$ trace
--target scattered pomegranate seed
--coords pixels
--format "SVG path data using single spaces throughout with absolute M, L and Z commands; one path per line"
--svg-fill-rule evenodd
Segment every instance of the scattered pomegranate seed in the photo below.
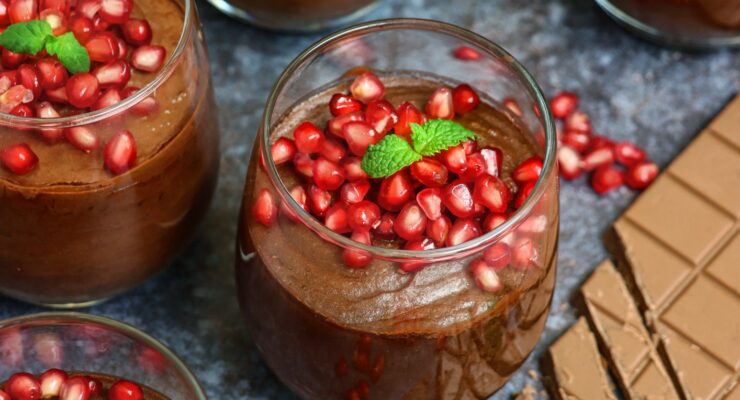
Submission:
M 594 150 L 604 148 L 615 148 L 615 143 L 609 139 L 603 136 L 598 135 L 594 135 L 591 139 L 591 150 Z
M 455 115 L 455 111 L 452 92 L 449 88 L 443 87 L 436 90 L 431 96 L 425 107 L 426 114 L 433 118 L 444 119 L 452 119 Z
M 350 152 L 358 156 L 363 156 L 369 146 L 377 143 L 382 137 L 367 122 L 351 122 L 344 124 L 342 131 L 342 135 L 347 142 Z
M 59 396 L 63 385 L 67 379 L 67 375 L 64 371 L 57 369 L 50 369 L 42 374 L 39 379 L 40 385 L 41 397 L 46 398 Z
M 627 167 L 631 167 L 640 163 L 646 159 L 646 155 L 644 151 L 635 145 L 631 143 L 627 142 L 622 142 L 615 145 L 614 152 L 615 160 L 621 164 Z
M 347 233 L 351 231 L 351 229 L 348 223 L 348 218 L 347 205 L 341 202 L 338 202 L 327 210 L 324 220 L 324 223 L 326 227 L 338 233 Z
M 11 172 L 20 175 L 26 174 L 32 171 L 38 163 L 38 158 L 36 155 L 26 143 L 21 143 L 19 144 L 13 145 L 0 150 L 0 160 L 3 166 Z
M 58 118 L 61 116 L 54 107 L 48 102 L 41 102 L 36 105 L 36 113 L 37 117 L 47 119 L 54 118 Z M 46 128 L 39 130 L 39 134 L 46 140 L 51 143 L 55 143 L 63 138 L 64 134 L 63 130 L 58 128 Z
M 550 107 L 554 118 L 563 119 L 567 117 L 577 109 L 579 100 L 578 96 L 574 93 L 566 91 L 563 91 L 554 96 L 550 101 Z
M 80 73 L 74 75 L 67 80 L 66 87 L 67 97 L 70 104 L 75 107 L 80 108 L 87 108 L 94 104 L 100 93 L 100 87 L 97 78 L 92 73 Z
M 108 392 L 108 400 L 143 400 L 143 394 L 141 388 L 137 385 L 129 381 L 121 380 L 112 385 Z
M 306 121 L 298 125 L 293 132 L 295 144 L 299 152 L 307 154 L 318 153 L 320 150 L 324 140 L 324 133 L 312 123 Z
M 508 98 L 504 98 L 502 102 L 504 106 L 508 109 L 514 114 L 519 117 L 523 117 L 523 113 L 521 108 L 516 100 L 510 97 L 506 97 Z
M 623 185 L 625 180 L 624 173 L 616 168 L 609 166 L 598 168 L 591 177 L 591 184 L 594 190 L 599 194 L 604 194 Z
M 118 59 L 119 53 L 119 47 L 117 39 L 115 36 L 107 32 L 94 34 L 85 44 L 85 48 L 87 49 L 90 59 L 95 62 L 108 63 Z M 132 58 L 132 64 L 133 62 L 133 56 Z
M 394 226 L 396 215 L 391 213 L 384 213 L 381 217 L 376 223 L 373 227 L 372 231 L 375 237 L 386 240 L 392 240 L 396 238 Z
M 1 62 L 2 66 L 7 70 L 15 69 L 19 67 L 26 60 L 27 56 L 24 54 L 19 53 L 15 53 L 11 51 L 6 49 L 2 49 Z
M 305 190 L 302 186 L 299 185 L 294 187 L 290 191 L 290 195 L 299 206 L 308 212 L 309 212 L 309 208 L 307 204 L 307 196 Z M 287 202 L 283 202 L 281 205 L 281 212 L 289 219 L 294 222 L 299 222 L 300 218 Z
M 431 220 L 427 223 L 426 234 L 429 239 L 432 240 L 437 247 L 443 247 L 446 241 L 452 224 L 450 220 L 447 216 L 443 215 L 440 218 Z
M 272 144 L 271 149 L 271 154 L 273 161 L 275 165 L 279 165 L 289 161 L 293 160 L 296 153 L 296 147 L 294 142 L 290 139 L 285 137 L 281 137 Z
M 293 165 L 298 173 L 306 177 L 313 177 L 313 171 L 314 161 L 309 155 L 302 153 L 296 153 L 293 161 Z
M 441 191 L 437 188 L 427 188 L 420 191 L 417 195 L 416 199 L 418 204 L 421 208 L 428 219 L 433 221 L 441 218 L 444 210 L 442 203 Z
M 88 386 L 90 391 L 90 395 L 93 396 L 98 396 L 102 394 L 103 386 L 102 382 L 99 380 L 95 378 L 91 377 L 87 377 L 88 379 Z
M 37 70 L 41 87 L 46 90 L 56 89 L 64 86 L 68 78 L 68 74 L 66 68 L 57 60 L 51 57 L 47 57 L 39 60 L 36 65 Z
M 446 240 L 446 245 L 450 247 L 455 246 L 473 239 L 481 235 L 481 230 L 475 220 L 467 218 L 462 218 L 455 220 L 451 227 Z
M 264 226 L 270 228 L 277 218 L 277 208 L 271 192 L 267 189 L 263 187 L 259 192 L 252 208 L 252 214 L 255 219 Z
M 359 181 L 345 183 L 341 188 L 340 191 L 340 199 L 348 204 L 355 204 L 360 202 L 364 200 L 367 194 L 371 187 L 371 184 L 366 180 Z
M 503 152 L 498 148 L 484 148 L 479 151 L 481 155 L 485 161 L 485 173 L 491 176 L 499 177 L 501 170 L 502 172 L 503 158 Z
M 477 60 L 481 58 L 481 54 L 476 50 L 472 48 L 467 46 L 461 45 L 453 50 L 453 56 L 458 59 L 465 61 L 472 61 Z
M 361 269 L 367 267 L 373 259 L 372 255 L 366 251 L 358 249 L 350 249 L 348 248 L 343 250 L 342 258 L 346 266 L 355 269 Z M 351 239 L 357 242 L 367 245 L 372 245 L 371 237 L 369 231 L 354 231 L 351 236 Z
M 340 115 L 331 119 L 328 124 L 328 128 L 329 132 L 343 139 L 342 127 L 349 122 L 364 121 L 364 114 L 360 111 L 354 111 L 356 112 L 351 112 Z
M 156 45 L 144 45 L 135 49 L 131 55 L 131 65 L 138 70 L 146 72 L 155 72 L 159 70 L 164 63 L 166 55 L 166 50 L 164 47 Z
M 459 145 L 450 148 L 440 153 L 440 160 L 444 163 L 448 170 L 458 175 L 462 173 L 466 170 L 467 166 L 467 157 L 464 146 Z
M 313 184 L 308 185 L 308 204 L 310 209 L 313 214 L 319 217 L 324 217 L 327 211 L 330 207 L 332 203 L 332 194 L 328 191 L 324 190 Z
M 409 202 L 414 194 L 408 177 L 402 170 L 393 175 L 384 179 L 381 183 L 377 197 L 377 202 L 383 209 L 394 212 L 400 210 L 408 202 Z
M 582 165 L 583 170 L 588 171 L 592 171 L 596 169 L 601 167 L 608 166 L 614 163 L 615 157 L 613 149 L 608 147 L 601 147 L 603 148 L 598 148 L 584 155 Z
M 508 207 L 512 197 L 508 188 L 504 182 L 498 178 L 488 175 L 483 175 L 475 180 L 474 197 L 476 202 L 483 205 L 493 212 L 498 213 L 502 213 L 506 211 Z
M 448 172 L 446 167 L 440 162 L 430 158 L 425 158 L 411 165 L 410 172 L 412 177 L 423 184 L 428 187 L 440 187 L 447 183 L 448 177 Z
M 127 21 L 133 8 L 133 0 L 102 0 L 99 15 L 103 20 L 111 24 L 121 24 Z
M 353 97 L 363 103 L 367 104 L 372 101 L 382 99 L 385 92 L 384 86 L 378 77 L 371 72 L 365 72 L 357 77 L 349 87 Z
M 370 178 L 361 166 L 362 160 L 357 157 L 347 157 L 342 160 L 341 164 L 344 169 L 346 177 L 349 182 L 355 182 L 360 180 L 364 180 Z
M 398 107 L 397 112 L 398 119 L 394 129 L 395 133 L 402 136 L 411 134 L 410 124 L 415 123 L 420 125 L 424 123 L 425 119 L 424 115 L 412 104 L 407 102 L 404 102 Z
M 563 145 L 558 150 L 558 161 L 560 174 L 565 178 L 571 180 L 576 178 L 581 175 L 583 171 L 581 167 L 582 161 L 581 157 L 576 150 L 567 145 Z
M 350 113 L 362 111 L 362 103 L 355 99 L 350 96 L 341 93 L 337 93 L 332 96 L 329 105 L 331 114 L 334 116 L 338 116 Z
M 467 218 L 473 216 L 475 211 L 473 195 L 469 187 L 463 182 L 458 180 L 453 182 L 444 188 L 442 194 L 442 201 L 445 206 L 451 213 L 460 218 Z
M 357 203 L 349 205 L 347 208 L 347 222 L 352 230 L 356 232 L 361 231 L 369 231 L 380 218 L 381 214 L 379 207 L 371 201 L 364 200 Z
M 376 100 L 369 103 L 365 111 L 365 120 L 381 137 L 394 128 L 398 120 L 398 117 L 391 103 L 385 100 Z
M 563 144 L 571 147 L 579 153 L 583 153 L 587 151 L 591 146 L 592 137 L 589 134 L 581 132 L 566 132 L 562 137 L 562 142 Z
M 435 248 L 435 244 L 431 240 L 422 237 L 422 238 L 415 239 L 408 242 L 404 245 L 404 250 L 416 251 L 420 251 L 431 250 Z M 418 272 L 429 264 L 428 262 L 420 261 L 409 261 L 400 264 L 400 272 L 405 273 L 411 273 Z
M 335 163 L 339 163 L 346 157 L 348 152 L 346 147 L 341 143 L 326 136 L 318 153 L 323 157 Z
M 127 130 L 122 130 L 112 136 L 107 143 L 104 150 L 104 159 L 106 167 L 115 175 L 121 174 L 133 167 L 136 161 L 137 151 L 134 136 Z
M 10 0 L 8 11 L 9 20 L 11 24 L 37 19 L 38 15 L 38 4 L 37 0 Z
M 514 202 L 514 207 L 518 209 L 523 205 L 528 198 L 534 188 L 536 184 L 536 181 L 533 181 L 526 183 L 521 187 L 516 196 Z
M 320 157 L 313 161 L 313 179 L 316 185 L 321 188 L 327 190 L 336 190 L 341 186 L 345 179 L 343 167 L 342 169 L 336 164 L 322 157 Z
M 482 229 L 486 232 L 492 231 L 506 222 L 508 218 L 505 214 L 495 213 L 490 213 L 485 218 L 482 225 Z
M 394 224 L 394 229 L 397 235 L 403 239 L 410 241 L 421 238 L 425 233 L 427 221 L 427 217 L 421 207 L 415 202 L 408 202 L 399 213 Z
M 494 268 L 490 266 L 482 259 L 479 258 L 474 260 L 470 264 L 470 269 L 476 284 L 483 291 L 494 293 L 502 289 L 503 286 Z
M 123 88 L 129 81 L 131 77 L 131 70 L 128 64 L 122 60 L 117 60 L 110 63 L 97 67 L 93 72 L 101 87 L 105 88 L 110 87 Z
M 652 162 L 642 161 L 630 167 L 625 176 L 625 181 L 630 188 L 639 190 L 648 187 L 655 179 L 659 172 L 658 166 Z
M 140 46 L 150 44 L 152 37 L 152 30 L 150 24 L 144 19 L 130 19 L 121 25 L 121 29 L 126 42 L 134 46 Z
M 91 38 L 95 32 L 93 21 L 89 18 L 82 15 L 76 15 L 70 19 L 69 24 L 69 29 L 74 35 L 77 40 L 84 45 Z
M 95 134 L 88 126 L 79 126 L 77 127 L 72 127 L 65 130 L 65 137 L 70 144 L 84 152 L 89 153 L 98 148 L 100 144 L 100 140 L 97 134 Z
M 512 179 L 520 185 L 532 181 L 536 181 L 540 176 L 543 166 L 543 161 L 541 157 L 537 156 L 534 156 L 527 159 L 517 166 L 512 173 Z
M 480 99 L 476 92 L 468 84 L 462 84 L 453 89 L 453 97 L 454 111 L 461 115 L 465 114 L 475 109 L 480 103 Z
M 159 109 L 159 105 L 157 100 L 153 96 L 148 96 L 131 107 L 131 112 L 137 115 L 142 117 L 150 115 L 154 113 Z M 124 99 L 129 97 L 136 93 L 140 89 L 137 87 L 128 87 L 121 92 L 121 95 Z
M 39 381 L 32 375 L 28 373 L 17 373 L 10 376 L 5 384 L 5 389 L 13 400 L 36 400 L 41 398 L 41 389 Z
M 33 92 L 34 98 L 38 98 L 41 94 L 42 90 L 39 75 L 37 71 L 33 66 L 26 64 L 19 66 L 16 72 L 17 76 L 17 83 L 22 85 Z
M 509 247 L 506 243 L 500 242 L 495 243 L 485 250 L 483 254 L 483 258 L 488 265 L 496 270 L 501 269 L 509 265 L 511 261 L 511 255 Z
M 565 119 L 565 123 L 564 125 L 565 131 L 569 131 L 585 133 L 591 133 L 592 129 L 590 119 L 588 115 L 581 111 L 574 111 Z

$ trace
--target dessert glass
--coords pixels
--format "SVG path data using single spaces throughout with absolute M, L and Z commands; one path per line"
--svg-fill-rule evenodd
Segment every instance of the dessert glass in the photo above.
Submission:
M 25 301 L 54 307 L 80 307 L 106 299 L 142 283 L 170 263 L 192 238 L 208 207 L 217 181 L 219 157 L 219 134 L 208 66 L 208 60 L 194 0 L 158 0 L 153 2 L 138 1 L 133 16 L 146 16 L 153 26 L 154 42 L 166 47 L 168 58 L 160 71 L 154 74 L 133 74 L 130 82 L 142 87 L 135 94 L 107 108 L 82 114 L 45 119 L 0 114 L 0 149 L 21 142 L 27 143 L 39 157 L 39 163 L 31 173 L 19 175 L 0 169 L 0 293 Z M 103 147 L 113 135 L 124 129 L 129 130 L 136 139 L 138 154 L 136 164 L 126 172 L 115 175 L 104 167 Z M 75 127 L 88 127 L 98 134 L 102 143 L 99 149 L 86 154 L 67 143 L 48 144 L 42 137 L 43 133 L 58 132 Z M 159 108 L 144 117 L 140 110 L 151 103 L 153 97 Z M 173 10 L 181 11 L 181 20 Z
M 208 0 L 211 4 L 226 14 L 260 27 L 272 29 L 296 32 L 310 32 L 317 31 L 334 26 L 339 26 L 359 18 L 372 10 L 380 0 L 321 0 L 317 1 L 297 0 Z
M 236 272 L 240 304 L 253 340 L 267 363 L 285 384 L 303 398 L 318 399 L 353 398 L 366 394 L 372 399 L 485 398 L 499 389 L 532 351 L 544 326 L 553 292 L 558 232 L 558 182 L 555 156 L 555 130 L 545 99 L 529 73 L 508 53 L 487 39 L 459 27 L 428 20 L 396 19 L 367 23 L 333 34 L 308 48 L 282 73 L 269 98 L 248 171 L 239 231 Z M 520 125 L 544 160 L 543 170 L 529 198 L 504 224 L 484 235 L 456 246 L 422 251 L 412 251 L 364 245 L 329 230 L 295 202 L 271 156 L 270 145 L 276 124 L 284 122 L 283 116 L 315 92 L 334 86 L 349 68 L 367 66 L 379 76 L 435 76 L 447 82 L 465 82 L 474 85 L 484 102 L 506 110 L 496 99 L 512 96 L 521 106 L 522 117 L 506 114 Z M 514 245 L 524 241 L 533 244 L 534 254 L 530 268 L 514 261 L 500 272 L 505 289 L 495 294 L 479 291 L 467 266 L 493 244 L 504 242 Z M 258 223 L 251 211 L 258 192 L 266 187 L 281 206 L 278 219 L 269 229 Z M 341 260 L 343 248 L 372 254 L 373 262 L 365 269 L 348 269 Z M 478 55 L 475 62 L 454 59 L 451 53 L 463 44 Z M 421 271 L 409 275 L 396 272 L 400 263 L 427 263 Z
M 56 368 L 71 372 L 89 373 L 126 379 L 143 385 L 171 399 L 196 400 L 205 400 L 206 396 L 195 377 L 175 354 L 155 339 L 131 326 L 108 318 L 79 313 L 57 312 L 24 316 L 0 321 L 0 381 L 17 372 L 23 371 L 38 375 L 49 369 Z

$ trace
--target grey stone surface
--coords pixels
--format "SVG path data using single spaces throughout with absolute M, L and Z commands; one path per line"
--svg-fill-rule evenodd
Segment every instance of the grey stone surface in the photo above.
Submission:
M 687 53 L 661 48 L 631 37 L 610 21 L 592 2 L 584 0 L 537 0 L 525 2 L 517 0 L 395 0 L 386 2 L 366 19 L 400 16 L 440 19 L 467 27 L 504 46 L 528 68 L 548 95 L 565 88 L 580 93 L 584 109 L 592 115 L 596 130 L 618 140 L 629 139 L 646 148 L 653 159 L 664 167 L 735 92 L 740 91 L 740 52 Z M 277 34 L 251 28 L 225 17 L 205 2 L 198 2 L 209 46 L 223 138 L 222 172 L 215 203 L 198 238 L 171 268 L 140 288 L 88 311 L 115 318 L 142 328 L 173 348 L 195 372 L 211 399 L 289 399 L 294 397 L 281 385 L 260 360 L 248 338 L 238 310 L 233 279 L 234 239 L 245 169 L 266 97 L 277 76 L 297 53 L 320 37 Z M 561 185 L 562 218 L 557 289 L 551 314 L 537 351 L 496 398 L 507 398 L 527 384 L 542 386 L 526 372 L 537 369 L 536 359 L 540 352 L 574 321 L 574 311 L 568 304 L 571 294 L 605 255 L 600 236 L 603 231 L 637 195 L 624 188 L 605 197 L 597 197 L 582 179 Z M 41 310 L 9 299 L 0 299 L 0 317 L 16 316 Z

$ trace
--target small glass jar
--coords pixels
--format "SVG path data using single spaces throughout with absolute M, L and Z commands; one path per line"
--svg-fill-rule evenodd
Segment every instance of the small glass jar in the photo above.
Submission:
M 142 283 L 171 263 L 193 237 L 208 208 L 216 184 L 219 165 L 219 133 L 205 46 L 193 0 L 136 1 L 132 17 L 147 18 L 152 26 L 153 42 L 167 49 L 167 59 L 159 72 L 146 74 L 133 71 L 129 86 L 142 86 L 133 95 L 105 108 L 80 114 L 64 110 L 64 105 L 54 104 L 62 117 L 43 119 L 0 114 L 0 152 L 25 143 L 38 158 L 38 164 L 29 173 L 19 174 L 0 166 L 0 293 L 21 300 L 46 306 L 67 308 L 85 306 L 117 295 Z M 125 131 L 129 131 L 136 144 L 136 162 L 126 171 L 115 167 L 116 154 L 106 154 L 108 146 Z M 95 134 L 100 141 L 97 147 L 86 152 L 72 145 L 70 133 L 87 131 Z
M 295 32 L 312 32 L 342 25 L 357 19 L 369 12 L 376 6 L 379 0 L 320 0 L 316 1 L 304 0 L 209 0 L 210 3 L 223 12 L 231 16 L 263 28 Z
M 511 55 L 487 39 L 457 26 L 428 20 L 396 19 L 361 24 L 324 38 L 299 55 L 278 80 L 269 98 L 248 171 L 240 222 L 236 271 L 239 299 L 251 336 L 267 364 L 286 385 L 305 399 L 335 399 L 366 395 L 368 399 L 486 398 L 498 390 L 527 357 L 538 340 L 548 314 L 555 279 L 559 208 L 555 129 L 544 96 L 530 75 Z M 293 199 L 294 177 L 286 175 L 285 165 L 276 166 L 269 145 L 307 118 L 318 124 L 327 119 L 330 95 L 347 89 L 355 73 L 369 69 L 386 83 L 386 94 L 403 92 L 415 101 L 427 100 L 430 90 L 422 96 L 407 87 L 389 87 L 388 82 L 426 82 L 430 79 L 452 86 L 462 82 L 469 83 L 502 119 L 521 128 L 493 132 L 518 132 L 499 140 L 525 140 L 544 160 L 544 167 L 527 200 L 498 228 L 462 244 L 422 251 L 403 250 L 387 245 L 358 243 L 327 228 Z M 479 288 L 471 274 L 471 264 L 480 262 L 484 251 L 502 243 L 524 257 L 514 257 L 499 269 L 500 289 L 490 293 Z M 270 192 L 279 211 L 277 219 L 269 228 L 258 222 L 254 212 L 259 194 Z M 369 265 L 361 269 L 348 269 L 342 257 L 348 252 L 373 258 Z M 305 104 L 320 104 L 321 112 L 301 107 Z M 420 271 L 402 274 L 407 265 Z
M 37 376 L 49 369 L 60 369 L 71 374 L 81 374 L 99 377 L 104 384 L 111 379 L 132 381 L 169 399 L 203 400 L 207 398 L 197 380 L 180 359 L 171 351 L 155 339 L 131 326 L 111 319 L 80 313 L 59 312 L 37 314 L 0 321 L 0 382 L 4 381 L 14 373 L 27 372 Z

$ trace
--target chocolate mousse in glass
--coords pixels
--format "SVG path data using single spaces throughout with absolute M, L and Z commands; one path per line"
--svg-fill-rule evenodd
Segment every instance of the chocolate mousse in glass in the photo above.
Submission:
M 333 34 L 308 48 L 284 72 L 271 93 L 249 167 L 240 222 L 236 274 L 240 304 L 254 343 L 277 376 L 301 397 L 309 399 L 440 399 L 487 398 L 501 387 L 533 349 L 544 326 L 553 292 L 558 234 L 558 190 L 554 127 L 546 102 L 533 79 L 513 57 L 491 41 L 459 27 L 429 20 L 396 19 L 368 23 Z
M 40 18 L 51 22 L 55 33 L 72 32 L 90 55 L 91 72 L 72 74 L 52 56 L 18 56 L 3 50 L 0 101 L 0 293 L 28 302 L 58 307 L 84 306 L 113 296 L 142 283 L 170 263 L 191 240 L 209 205 L 217 178 L 219 155 L 219 134 L 209 74 L 208 60 L 193 0 L 80 0 L 75 3 L 48 0 L 32 3 L 27 16 L 13 7 L 23 2 L 12 2 L 3 26 L 21 19 Z

